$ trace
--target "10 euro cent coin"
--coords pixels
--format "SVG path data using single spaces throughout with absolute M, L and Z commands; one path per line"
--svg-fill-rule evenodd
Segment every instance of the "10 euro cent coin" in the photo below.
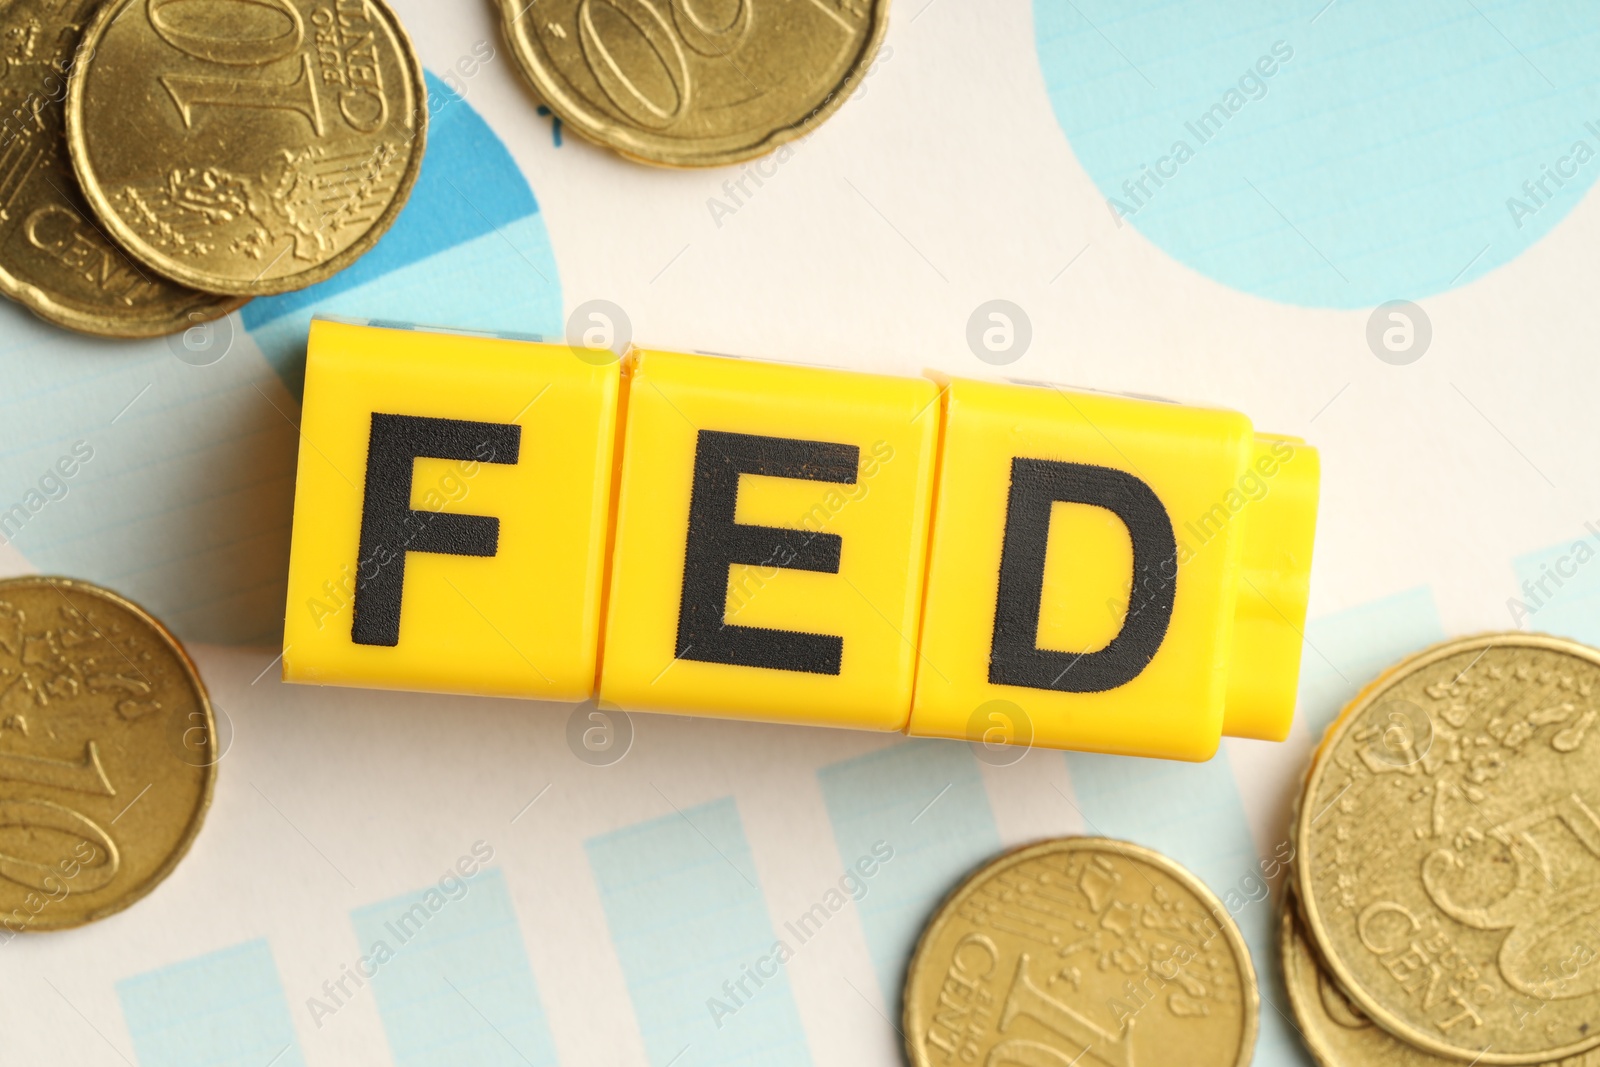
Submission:
M 1257 1031 L 1259 999 L 1254 971 L 1242 936 L 1221 903 L 1193 874 L 1158 853 L 1130 843 L 1083 837 L 1048 841 L 1005 854 L 977 871 L 944 903 L 924 931 L 909 969 L 904 998 L 904 1034 L 913 1067 L 955 1064 L 1103 1065 L 1182 1064 L 1186 1067 L 1245 1067 L 1251 1060 Z
M 0 943 L 22 932 L 75 927 L 120 911 L 145 896 L 170 874 L 194 841 L 211 800 L 218 752 L 212 707 L 193 665 L 176 640 L 143 609 L 112 592 L 68 578 L 30 577 L 0 581 Z
M 179 285 L 133 261 L 107 239 L 81 195 L 68 152 L 64 117 L 68 80 L 82 28 L 98 8 L 98 0 L 14 0 L 0 6 L 0 166 L 0 291 L 48 321 L 85 333 L 121 337 L 139 337 L 173 333 L 221 316 L 243 304 L 243 298 L 208 295 Z
M 70 154 L 86 200 L 111 237 L 144 265 L 181 284 L 210 292 L 255 295 L 294 290 L 331 277 L 372 247 L 401 211 L 423 159 L 427 111 L 422 69 L 402 26 L 382 0 L 108 0 L 86 31 L 69 83 L 67 127 Z

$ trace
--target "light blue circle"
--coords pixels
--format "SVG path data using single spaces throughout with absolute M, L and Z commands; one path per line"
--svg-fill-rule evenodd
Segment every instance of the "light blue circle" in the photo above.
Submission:
M 1301 0 L 1293 5 L 1256 0 L 1034 0 L 1037 48 L 1050 99 L 1075 156 L 1105 196 L 1110 214 L 1195 270 L 1237 289 L 1295 305 L 1352 308 L 1438 293 L 1468 282 L 1513 259 L 1546 233 L 1578 203 L 1600 170 L 1600 5 L 1590 0 Z

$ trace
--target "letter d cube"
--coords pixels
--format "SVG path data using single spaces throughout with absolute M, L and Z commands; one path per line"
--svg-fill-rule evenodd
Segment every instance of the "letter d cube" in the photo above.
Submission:
M 1299 441 L 1258 435 L 1238 413 L 1051 388 L 955 381 L 946 388 L 946 419 L 917 686 L 909 734 L 1197 760 L 1209 758 L 1223 734 L 1279 740 L 1286 734 L 1294 711 L 1319 471 L 1316 452 Z

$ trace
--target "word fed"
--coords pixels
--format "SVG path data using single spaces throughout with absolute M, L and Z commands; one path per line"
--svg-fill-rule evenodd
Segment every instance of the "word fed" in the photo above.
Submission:
M 316 320 L 310 332 L 283 659 L 287 681 L 577 701 L 594 697 L 607 706 L 1199 760 L 1210 757 L 1223 735 L 1282 740 L 1294 710 L 1319 477 L 1317 452 L 1294 438 L 1258 434 L 1240 413 L 1042 386 L 895 377 L 641 350 L 622 359 L 557 345 Z

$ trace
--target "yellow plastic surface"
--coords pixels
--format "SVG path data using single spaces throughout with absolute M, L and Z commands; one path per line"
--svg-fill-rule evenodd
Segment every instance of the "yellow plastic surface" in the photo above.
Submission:
M 1223 728 L 1224 735 L 1274 741 L 1287 738 L 1297 697 L 1300 657 L 1309 592 L 1310 565 L 1320 478 L 1318 452 L 1297 438 L 1256 435 L 1252 467 L 1258 477 L 1241 479 L 1250 493 L 1246 498 L 1249 520 L 1244 524 L 1245 544 Z
M 620 363 L 595 363 L 564 346 L 316 321 L 310 334 L 282 667 L 287 681 L 569 700 L 593 698 L 620 708 L 856 728 L 1193 760 L 1208 759 L 1223 735 L 1282 740 L 1295 706 L 1319 483 L 1318 453 L 1297 439 L 1258 434 L 1240 413 L 1038 386 L 896 378 L 726 358 L 635 351 Z
M 657 710 L 880 730 L 903 730 L 909 713 L 940 412 L 936 387 L 928 380 L 886 377 L 734 359 L 641 352 L 631 361 L 600 699 L 628 710 Z M 836 673 L 734 663 L 704 661 L 705 644 L 679 647 L 680 621 L 697 453 L 709 433 L 814 442 L 854 451 L 846 471 L 832 471 L 854 483 L 746 473 L 737 476 L 735 523 L 775 528 L 775 535 L 750 541 L 756 556 L 711 572 L 707 582 L 727 581 L 722 617 L 727 626 L 842 638 Z M 837 573 L 781 566 L 788 555 L 818 544 L 813 535 L 838 538 Z M 729 645 L 749 647 L 740 631 Z
M 285 625 L 284 678 L 297 682 L 582 700 L 594 689 L 620 375 L 617 365 L 597 366 L 579 359 L 570 348 L 461 335 L 366 327 L 314 320 L 309 343 Z M 405 551 L 397 644 L 361 644 L 352 639 L 358 577 L 394 572 L 395 544 L 362 560 L 361 536 L 374 413 L 520 426 L 516 463 L 484 446 L 484 435 L 469 436 L 469 459 L 416 458 L 411 464 L 410 507 L 423 515 L 477 515 L 499 520 L 494 556 Z M 407 543 L 416 545 L 418 529 L 440 529 L 437 520 L 418 520 Z
M 1292 719 L 1316 486 L 1316 453 L 1302 444 L 1256 437 L 1247 419 L 1236 413 L 1057 389 L 956 380 L 946 387 L 944 443 L 925 601 L 920 671 L 909 732 L 914 735 L 980 740 L 995 700 L 1015 706 L 1017 732 L 1042 746 L 1201 760 L 1213 755 L 1225 726 L 1251 736 L 1282 736 Z M 1155 571 L 1154 589 L 1171 573 L 1171 612 L 1160 643 L 1136 677 L 1101 691 L 1062 691 L 1051 686 L 1079 681 L 1073 674 L 1122 633 L 1128 620 L 1134 555 L 1127 523 L 1110 509 L 1085 503 L 1051 504 L 1035 647 L 1057 653 L 1064 672 L 1027 685 L 992 681 L 991 663 L 1014 458 L 1098 467 L 1132 476 L 1152 489 L 1169 521 L 1176 565 Z M 1264 595 L 1240 601 L 1245 578 L 1254 579 Z M 1261 456 L 1278 459 L 1270 475 L 1252 466 Z M 1257 679 L 1240 679 L 1240 672 L 1261 672 Z

